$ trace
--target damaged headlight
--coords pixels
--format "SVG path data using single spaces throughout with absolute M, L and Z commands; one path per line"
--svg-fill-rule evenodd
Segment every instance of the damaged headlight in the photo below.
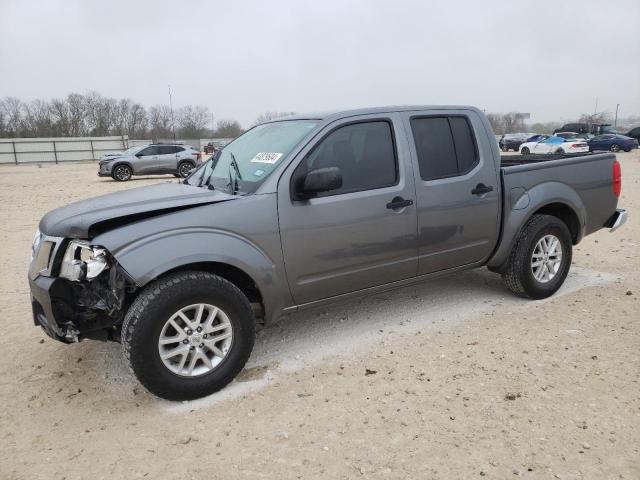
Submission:
M 42 239 L 42 235 L 38 228 L 35 233 L 32 241 L 31 254 L 30 261 L 34 261 L 33 260 L 37 252 L 40 245 Z
M 107 256 L 107 250 L 101 247 L 91 245 L 89 242 L 82 240 L 72 240 L 69 244 L 63 258 L 60 270 L 60 277 L 73 281 L 92 280 L 109 267 L 109 262 Z

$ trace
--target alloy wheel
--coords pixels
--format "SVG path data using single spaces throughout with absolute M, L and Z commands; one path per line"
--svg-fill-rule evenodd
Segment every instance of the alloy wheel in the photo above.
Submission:
M 553 279 L 559 272 L 562 262 L 562 246 L 560 240 L 554 235 L 549 234 L 542 237 L 537 243 L 533 251 L 531 259 L 531 270 L 534 278 L 541 283 L 547 283 Z
M 233 328 L 228 316 L 219 308 L 209 304 L 200 303 L 183 307 L 168 319 L 163 327 L 158 340 L 158 350 L 163 364 L 172 372 L 179 376 L 194 377 L 206 374 L 216 369 L 229 352 L 233 339 Z

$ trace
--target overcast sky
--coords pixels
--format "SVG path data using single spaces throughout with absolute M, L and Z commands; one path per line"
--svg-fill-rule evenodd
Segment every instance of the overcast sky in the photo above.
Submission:
M 263 110 L 307 112 L 355 107 L 400 104 L 471 104 L 493 112 L 520 111 L 532 113 L 532 120 L 571 120 L 585 112 L 592 112 L 598 96 L 598 109 L 613 112 L 619 102 L 621 116 L 640 113 L 640 0 L 554 1 L 454 1 L 303 0 L 277 1 L 208 1 L 146 0 L 109 1 L 71 0 L 0 0 L 0 97 L 15 96 L 27 100 L 65 96 L 69 93 L 96 91 L 106 96 L 128 97 L 147 106 L 168 102 L 167 85 L 173 88 L 174 105 L 197 104 L 207 105 L 217 118 L 236 118 L 246 126 Z

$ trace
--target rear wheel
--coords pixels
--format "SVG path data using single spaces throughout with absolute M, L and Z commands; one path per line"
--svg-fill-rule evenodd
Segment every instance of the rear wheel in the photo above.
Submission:
M 521 151 L 521 153 L 525 155 L 530 154 L 530 151 L 528 147 L 523 147 Z
M 566 152 L 561 148 L 560 148 L 554 153 L 560 154 L 564 154 Z
M 190 162 L 185 161 L 185 162 L 180 163 L 178 167 L 178 175 L 183 178 L 186 178 L 194 167 L 194 164 Z
M 220 277 L 205 272 L 189 271 L 166 275 L 148 285 L 138 296 L 127 312 L 122 328 L 122 340 L 123 350 L 131 369 L 138 379 L 149 391 L 162 398 L 173 400 L 186 400 L 198 398 L 216 392 L 232 381 L 245 365 L 253 348 L 255 334 L 253 313 L 246 297 L 235 285 Z
M 514 293 L 520 296 L 533 299 L 541 299 L 553 295 L 562 285 L 569 271 L 572 255 L 572 243 L 570 231 L 565 223 L 556 217 L 548 215 L 536 214 L 526 224 L 519 236 L 509 258 L 506 270 L 503 274 L 503 278 L 507 287 Z
M 615 144 L 614 144 L 610 146 L 610 151 L 615 153 L 620 151 L 620 149 L 619 145 Z
M 127 181 L 131 179 L 132 175 L 132 169 L 128 165 L 119 165 L 115 167 L 112 174 L 112 178 L 117 181 Z

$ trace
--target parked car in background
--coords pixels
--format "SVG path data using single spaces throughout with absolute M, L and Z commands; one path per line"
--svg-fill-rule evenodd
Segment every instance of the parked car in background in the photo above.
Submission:
M 601 124 L 577 123 L 568 123 L 559 128 L 554 130 L 554 135 L 560 132 L 575 132 L 582 135 L 587 134 L 595 135 L 599 135 L 607 133 L 615 133 L 611 124 L 605 123 Z
M 99 164 L 98 177 L 111 177 L 117 181 L 129 181 L 133 175 L 164 174 L 171 174 L 183 178 L 187 177 L 190 171 L 201 164 L 201 153 L 189 145 L 175 144 L 150 144 L 131 148 L 120 154 L 112 154 L 103 157 Z
M 535 134 L 528 138 L 527 138 L 526 142 L 537 142 L 545 139 L 550 137 L 550 135 L 542 134 Z
M 565 139 L 579 138 L 580 133 L 567 131 L 568 132 L 560 132 L 553 134 L 556 136 L 561 137 Z
M 553 154 L 576 153 L 584 153 L 589 152 L 589 145 L 585 140 L 576 138 L 576 137 L 566 139 L 559 136 L 552 136 L 540 141 L 523 143 L 520 148 L 520 153 L 525 155 L 528 154 Z
M 127 149 L 127 150 L 115 152 L 111 152 L 106 154 L 101 157 L 101 160 L 105 160 L 117 157 L 129 155 L 133 154 L 141 149 L 141 146 L 137 145 L 139 146 L 134 146 Z
M 618 134 L 605 134 L 591 138 L 588 143 L 590 151 L 606 151 L 617 152 L 621 150 L 628 152 L 633 149 L 638 147 L 639 143 L 637 139 Z
M 526 141 L 530 134 L 526 133 L 513 133 L 509 134 L 506 134 L 501 137 L 499 144 L 501 150 L 505 152 L 511 150 L 518 151 L 520 145 Z
M 120 341 L 130 368 L 146 388 L 165 399 L 182 400 L 198 398 L 223 388 L 242 370 L 254 346 L 256 323 L 268 323 L 282 314 L 436 278 L 445 273 L 484 266 L 503 276 L 507 288 L 517 295 L 537 300 L 551 296 L 561 287 L 571 267 L 572 249 L 584 236 L 605 228 L 617 229 L 626 221 L 626 211 L 617 208 L 622 174 L 614 153 L 526 158 L 516 155 L 501 157 L 486 116 L 476 107 L 404 107 L 355 110 L 322 115 L 303 115 L 257 125 L 236 139 L 181 183 L 164 183 L 131 189 L 77 202 L 47 213 L 33 239 L 29 276 L 33 321 L 55 340 L 70 344 L 86 338 Z
M 633 128 L 630 131 L 625 134 L 627 137 L 634 138 L 640 142 L 640 126 Z

